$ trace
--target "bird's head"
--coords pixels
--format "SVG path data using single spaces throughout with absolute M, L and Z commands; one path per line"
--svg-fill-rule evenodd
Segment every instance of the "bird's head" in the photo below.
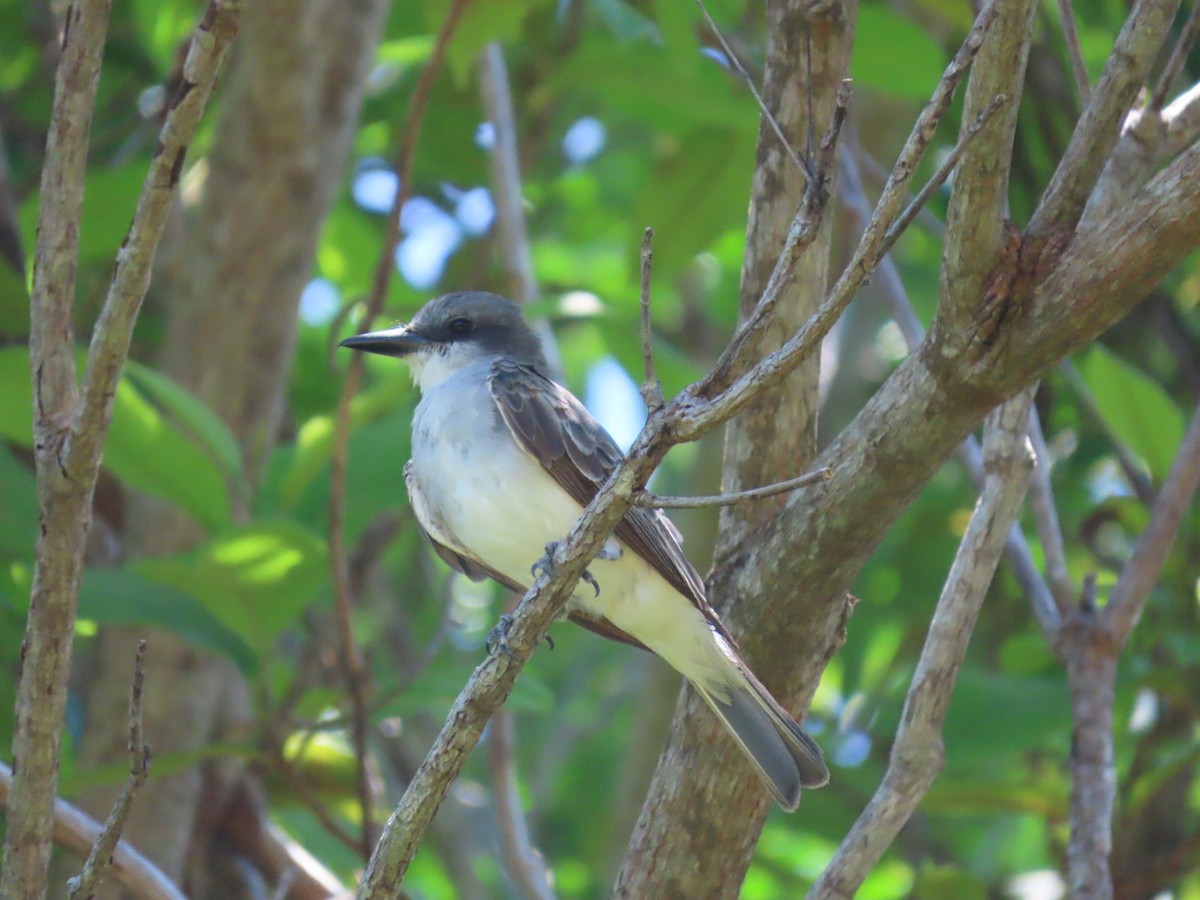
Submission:
M 465 366 L 484 360 L 507 358 L 540 366 L 544 365 L 540 342 L 515 303 L 492 293 L 473 291 L 443 295 L 427 303 L 408 324 L 389 329 L 361 334 L 342 341 L 340 346 L 401 358 L 409 365 L 415 380 L 423 391 L 433 388 Z

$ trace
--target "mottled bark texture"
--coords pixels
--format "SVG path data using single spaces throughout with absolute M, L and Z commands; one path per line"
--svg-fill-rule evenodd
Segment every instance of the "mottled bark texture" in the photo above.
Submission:
M 1101 333 L 1132 308 L 1157 281 L 1200 242 L 1200 186 L 1194 176 L 1200 163 L 1200 149 L 1194 145 L 1104 222 L 1061 240 L 1026 239 L 994 220 L 987 241 L 958 237 L 961 248 L 993 244 L 996 260 L 981 274 L 970 271 L 944 285 L 943 308 L 920 351 L 908 358 L 814 464 L 832 466 L 835 475 L 825 490 L 795 495 L 770 520 L 723 557 L 710 578 L 710 594 L 728 610 L 726 620 L 764 676 L 787 698 L 809 694 L 840 638 L 846 615 L 845 592 L 860 566 L 898 516 L 988 410 L 1042 374 L 1064 356 Z M 710 720 L 684 695 L 674 731 L 624 863 L 617 890 L 619 896 L 735 896 L 761 819 L 761 800 L 748 780 L 731 779 L 713 762 L 725 754 Z M 997 56 L 1020 57 L 1029 32 L 1028 8 L 1004 4 Z M 1000 188 L 982 189 L 993 218 L 1003 217 Z
M 383 0 L 264 1 L 248 4 L 235 59 L 223 82 L 220 109 L 198 203 L 186 211 L 182 231 L 174 236 L 170 283 L 158 289 L 167 312 L 162 368 L 222 416 L 241 445 L 249 482 L 255 485 L 279 428 L 295 338 L 299 292 L 311 276 L 319 229 L 343 180 L 367 74 L 378 42 L 387 5 Z M 158 755 L 196 748 L 246 730 L 249 712 L 245 686 L 229 664 L 192 648 L 172 633 L 154 631 L 145 695 L 145 729 Z M 242 773 L 234 762 L 152 778 L 137 803 L 126 836 L 175 879 L 188 880 L 190 896 L 232 896 L 222 884 L 208 885 L 207 844 L 220 825 L 223 800 Z M 89 765 L 123 756 L 122 709 L 130 645 L 146 629 L 114 628 L 103 632 L 81 757 Z M 197 527 L 178 511 L 144 499 L 135 504 L 129 540 L 129 555 L 154 555 L 188 548 L 202 537 Z M 83 805 L 102 817 L 112 796 L 96 792 Z
M 635 851 L 628 854 L 617 878 L 616 897 L 735 896 L 748 866 L 770 803 L 753 772 L 691 689 L 686 689 L 677 706 L 670 745 L 677 753 L 663 759 L 635 829 L 632 847 L 654 845 L 654 863 Z M 830 123 L 840 80 L 848 76 L 856 3 L 813 4 L 804 0 L 783 0 L 767 4 L 767 50 L 762 97 L 794 149 L 805 154 L 811 129 L 815 146 Z M 816 452 L 819 354 L 813 354 L 780 384 L 763 393 L 726 427 L 723 491 L 730 492 L 769 484 L 806 472 Z M 805 190 L 805 180 L 765 117 L 760 125 L 739 304 L 742 317 L 749 316 L 764 291 Z M 812 315 L 828 290 L 832 213 L 827 210 L 811 243 L 806 247 L 778 301 L 774 316 L 746 361 L 778 349 Z M 788 493 L 722 508 L 713 568 L 718 572 L 739 566 L 746 540 L 788 502 Z M 773 654 L 752 637 L 742 644 L 743 655 L 767 685 L 777 689 L 786 683 L 796 649 L 776 643 Z M 740 599 L 717 589 L 709 597 L 723 615 Z M 781 605 L 799 585 L 775 582 L 769 591 Z M 686 764 L 671 767 L 667 760 Z

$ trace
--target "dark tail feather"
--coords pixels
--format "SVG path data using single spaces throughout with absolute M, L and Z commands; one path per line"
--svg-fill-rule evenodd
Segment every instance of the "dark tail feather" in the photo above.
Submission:
M 766 785 L 779 804 L 788 811 L 794 811 L 799 804 L 801 788 L 816 788 L 828 783 L 829 776 L 820 747 L 802 731 L 799 725 L 774 699 L 752 674 L 742 668 L 743 684 L 727 687 L 727 697 L 721 698 L 698 686 L 698 691 L 726 727 L 761 775 Z

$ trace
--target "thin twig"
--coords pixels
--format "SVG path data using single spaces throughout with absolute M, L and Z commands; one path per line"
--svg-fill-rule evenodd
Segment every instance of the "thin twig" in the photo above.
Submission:
M 863 171 L 864 175 L 874 184 L 881 186 L 885 184 L 889 173 L 863 146 L 860 141 L 855 138 L 852 142 L 852 150 Z M 940 239 L 944 234 L 946 227 L 945 222 L 926 207 L 921 207 L 917 214 L 920 224 L 932 235 Z M 910 204 L 915 195 L 908 191 L 907 196 Z M 868 203 L 867 214 L 868 219 L 870 212 L 870 206 Z
M 1151 510 L 1150 520 L 1110 595 L 1105 610 L 1115 640 L 1122 646 L 1138 620 L 1170 550 L 1183 514 L 1189 508 L 1200 478 L 1200 409 L 1198 409 L 1175 457 L 1168 475 Z
M 274 770 L 281 774 L 295 792 L 302 805 L 307 808 L 321 826 L 327 833 L 354 853 L 361 852 L 361 839 L 344 828 L 322 802 L 312 787 L 295 767 L 292 762 L 284 757 L 282 749 L 278 745 L 274 749 Z
M 930 101 L 918 116 L 852 257 L 818 311 L 780 349 L 766 356 L 725 390 L 735 360 L 772 309 L 791 268 L 803 233 L 816 234 L 811 216 L 806 218 L 804 208 L 798 213 L 773 274 L 753 313 L 740 327 L 708 376 L 689 390 L 699 403 L 678 422 L 680 439 L 691 439 L 711 416 L 725 419 L 744 408 L 750 390 L 761 381 L 773 386 L 820 343 L 883 256 L 885 236 L 900 214 L 911 179 L 971 61 L 975 58 L 997 14 L 997 1 L 993 0 L 978 15 L 971 31 L 947 68 Z
M 1071 581 L 1067 564 L 1062 532 L 1050 478 L 1051 460 L 1038 413 L 1035 407 L 1031 412 L 1029 435 L 1035 458 L 1035 465 L 1031 480 L 1031 505 L 1044 557 L 1047 583 L 1054 596 L 1060 614 L 1065 614 L 1073 602 L 1074 587 Z
M 652 325 L 650 301 L 650 286 L 652 263 L 652 250 L 653 228 L 647 227 L 644 231 L 640 254 L 641 284 L 640 298 L 641 318 L 641 341 L 644 369 L 644 381 L 641 387 L 641 394 L 649 412 L 662 408 L 664 400 L 662 385 L 656 373 L 653 355 L 652 336 Z
M 90 900 L 98 889 L 102 879 L 112 864 L 114 851 L 123 831 L 125 823 L 136 795 L 148 776 L 151 762 L 151 747 L 144 741 L 142 711 L 145 660 L 147 644 L 144 639 L 139 641 L 135 657 L 131 689 L 128 723 L 129 727 L 128 751 L 130 758 L 130 772 L 100 833 L 93 844 L 80 875 L 69 879 L 68 886 L 70 900 Z
M 1023 591 L 1026 595 L 1048 641 L 1053 642 L 1066 612 L 1035 564 L 1026 539 L 1018 523 L 1013 523 L 1006 541 L 1006 554 Z M 879 269 L 879 280 L 889 304 L 892 317 L 902 331 L 909 354 L 915 353 L 925 336 L 925 330 L 917 315 L 890 253 L 883 257 Z M 870 216 L 870 208 L 864 192 L 855 155 L 847 151 L 842 155 L 843 175 L 841 185 L 846 204 L 862 226 Z M 959 456 L 977 489 L 983 491 L 985 477 L 982 454 L 978 441 L 972 434 L 960 445 Z M 1035 408 L 1030 415 L 1030 429 L 1035 445 L 1045 446 Z
M 1112 900 L 1110 857 L 1112 849 L 1112 819 L 1116 796 L 1116 778 L 1114 758 L 1114 709 L 1116 673 L 1119 650 L 1096 603 L 1094 574 L 1085 579 L 1078 604 L 1065 620 L 1054 647 L 1067 672 L 1071 703 L 1072 735 L 1070 759 L 1071 787 L 1069 806 L 1069 838 L 1067 850 L 1067 878 L 1070 896 L 1095 900 Z
M 122 839 L 117 842 L 111 854 L 111 878 L 139 900 L 187 900 L 171 880 L 127 841 Z M 75 855 L 86 859 L 100 836 L 103 827 L 91 817 L 63 799 L 56 797 L 53 808 L 53 842 Z M 14 774 L 4 762 L 0 761 L 0 809 L 8 809 L 11 818 L 10 793 Z
M 924 208 L 932 196 L 947 180 L 957 166 L 964 152 L 973 140 L 980 132 L 987 121 L 1007 100 L 1006 95 L 996 95 L 992 100 L 978 115 L 974 121 L 960 136 L 958 141 L 942 161 L 937 170 L 917 193 L 888 230 L 883 242 L 883 252 L 890 250 L 898 239 Z
M 646 508 L 671 509 L 704 508 L 718 506 L 727 506 L 753 499 L 768 497 L 816 484 L 825 484 L 833 477 L 833 470 L 827 466 L 800 476 L 770 485 L 726 494 L 688 497 L 658 495 L 645 490 L 635 492 L 632 498 L 633 505 Z
M 1086 107 L 1091 99 L 1091 83 L 1084 59 L 1071 0 L 1058 0 L 1060 20 L 1071 69 L 1080 101 L 1081 107 Z
M 502 854 L 506 870 L 515 883 L 525 900 L 554 900 L 546 865 L 531 840 L 517 789 L 514 756 L 514 725 L 512 712 L 502 708 L 493 719 L 488 730 L 488 766 L 491 779 Z
M 366 743 L 369 724 L 367 671 L 352 628 L 353 599 L 351 595 L 348 559 L 344 538 L 346 478 L 351 402 L 360 385 L 364 364 L 361 354 L 351 356 L 337 407 L 334 440 L 331 455 L 330 520 L 330 559 L 344 674 L 354 717 L 352 732 L 357 768 L 356 782 L 362 821 L 361 850 L 364 860 L 369 859 L 375 844 L 374 825 Z M 389 217 L 385 239 L 375 267 L 371 293 L 358 325 L 358 331 L 366 331 L 382 310 L 394 264 L 395 250 L 399 240 L 401 212 L 412 192 L 411 177 L 414 152 L 430 96 L 452 35 L 469 0 L 454 0 L 445 17 L 410 99 L 396 157 L 397 190 Z
M 726 40 L 710 14 L 703 0 L 695 0 L 711 30 L 719 42 L 724 53 L 730 64 L 746 83 L 762 114 L 779 141 L 784 151 L 804 176 L 808 184 L 817 184 L 817 178 L 811 167 L 811 147 L 812 111 L 810 102 L 808 122 L 810 131 L 809 150 L 809 159 L 803 158 L 793 148 L 773 112 L 766 105 L 752 78 L 742 64 Z M 811 67 L 811 45 L 807 56 Z M 810 69 L 808 84 L 812 84 Z
M 1090 101 L 1084 109 L 1061 160 L 1027 228 L 1027 234 L 1034 236 L 1046 235 L 1053 231 L 1074 229 L 1120 135 L 1120 127 L 1162 46 L 1164 37 L 1178 9 L 1179 0 L 1137 0 L 1120 32 Z
M 950 697 L 980 609 L 1003 550 L 1005 537 L 1018 514 L 1027 485 L 1030 461 L 1024 441 L 1033 391 L 1029 388 L 991 414 L 985 432 L 985 484 L 943 588 L 907 696 L 885 776 L 871 800 L 841 844 L 832 861 L 808 894 L 809 900 L 840 900 L 854 896 L 859 886 L 915 810 L 942 767 L 944 756 L 941 734 Z
M 827 186 L 833 179 L 836 169 L 837 154 L 841 135 L 846 119 L 853 88 L 852 79 L 842 79 L 839 83 L 834 106 L 830 121 L 817 152 L 818 172 L 821 182 L 821 190 L 826 190 Z
M 1192 9 L 1168 60 L 1161 73 L 1155 88 L 1147 105 L 1148 109 L 1156 111 L 1162 110 L 1172 86 L 1180 74 L 1200 31 L 1200 2 L 1194 2 Z

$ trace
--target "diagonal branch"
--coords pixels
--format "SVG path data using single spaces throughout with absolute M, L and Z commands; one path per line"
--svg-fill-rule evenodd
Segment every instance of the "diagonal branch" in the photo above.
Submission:
M 1070 0 L 1058 0 L 1058 6 L 1065 45 L 1067 49 L 1071 70 L 1082 107 L 1089 103 L 1091 95 L 1091 85 L 1080 42 L 1074 11 Z
M 876 792 L 840 846 L 831 863 L 808 894 L 809 900 L 835 900 L 852 897 L 916 808 L 943 765 L 944 753 L 941 733 L 954 684 L 983 601 L 1004 548 L 1005 538 L 1019 511 L 1026 490 L 1031 461 L 1025 441 L 1033 392 L 1029 388 L 990 415 L 984 440 L 984 486 L 934 612 L 927 638 L 909 689 L 885 777 Z
M 632 499 L 635 506 L 657 509 L 671 508 L 676 509 L 705 508 L 716 506 L 726 506 L 754 499 L 760 499 L 818 484 L 826 484 L 831 478 L 833 473 L 831 468 L 825 467 L 809 473 L 766 486 L 717 495 L 682 497 L 658 495 L 644 490 L 635 492 Z
M 136 652 L 130 699 L 128 752 L 130 757 L 130 773 L 103 828 L 93 844 L 80 875 L 68 881 L 69 899 L 91 900 L 108 868 L 113 864 L 113 855 L 137 792 L 145 782 L 150 770 L 151 749 L 144 739 L 142 716 L 142 702 L 146 648 L 146 640 L 140 640 Z
M 1011 157 L 1033 27 L 1033 15 L 1037 4 L 1031 0 L 1017 0 L 1000 4 L 996 22 L 973 67 L 964 98 L 962 129 L 967 130 L 1000 95 L 1009 101 L 992 116 L 962 155 L 947 211 L 947 225 L 943 246 L 939 305 L 933 329 L 935 339 L 949 338 L 956 347 L 966 343 L 988 278 L 998 260 L 1005 238 Z
M 859 245 L 819 312 L 780 349 L 760 362 L 755 370 L 742 376 L 736 389 L 724 392 L 723 404 L 737 407 L 727 414 L 731 416 L 744 406 L 746 385 L 763 376 L 775 383 L 822 339 L 882 258 L 889 230 L 903 213 L 910 183 L 959 85 L 983 46 L 1001 7 L 993 0 L 981 10 L 960 49 L 945 70 L 927 106 L 921 111 L 888 177 Z M 815 237 L 817 217 L 808 209 L 814 190 L 810 187 L 789 232 L 784 250 L 754 311 L 739 328 L 696 394 L 706 397 L 725 387 L 736 360 L 771 313 L 800 249 Z
M 1179 5 L 1179 0 L 1138 0 L 1118 36 L 1107 64 L 1079 121 L 1061 161 L 1032 218 L 1027 231 L 1032 235 L 1045 235 L 1053 231 L 1074 229 L 1120 134 L 1120 127 L 1159 52 Z
M 186 900 L 182 892 L 148 859 L 123 839 L 117 842 L 111 853 L 111 873 L 114 881 L 140 900 Z M 59 798 L 53 804 L 53 841 L 76 856 L 86 857 L 101 835 L 102 825 L 66 800 Z M 13 813 L 10 807 L 13 773 L 5 763 L 0 762 L 0 808 L 8 809 L 9 822 Z
M 1182 517 L 1189 510 L 1200 479 L 1200 408 L 1194 415 L 1166 479 L 1151 509 L 1150 519 L 1110 595 L 1105 611 L 1115 641 L 1122 647 L 1139 618 L 1173 543 Z

